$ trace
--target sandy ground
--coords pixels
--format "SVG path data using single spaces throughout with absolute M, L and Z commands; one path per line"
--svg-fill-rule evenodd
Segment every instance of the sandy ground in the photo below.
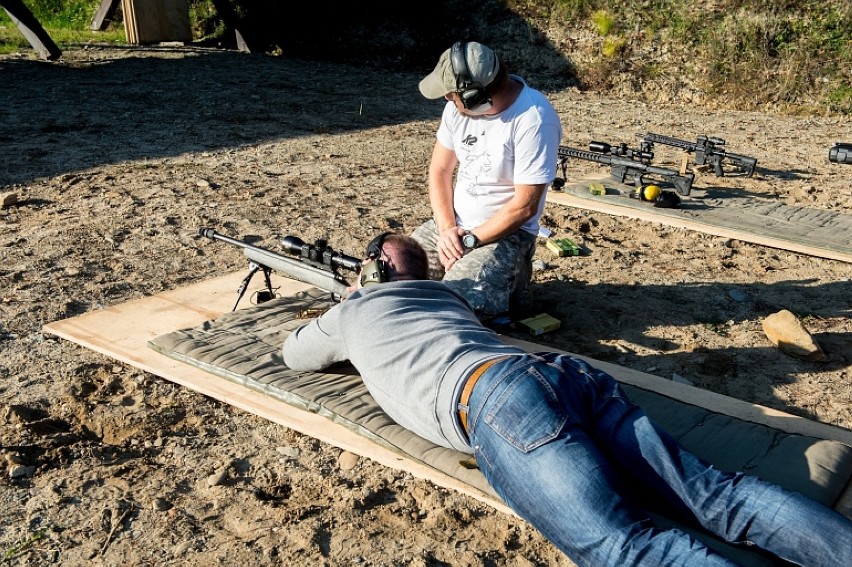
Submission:
M 50 64 L 15 55 L 0 58 L 0 191 L 10 202 L 0 210 L 0 405 L 0 551 L 10 565 L 118 565 L 303 564 L 326 565 L 569 565 L 568 560 L 528 525 L 462 496 L 278 426 L 41 332 L 43 324 L 247 268 L 239 250 L 198 238 L 201 225 L 275 250 L 280 235 L 327 239 L 334 248 L 356 255 L 379 230 L 410 231 L 430 215 L 424 182 L 441 104 L 419 98 L 416 75 L 195 49 L 86 49 L 67 51 L 62 62 Z M 587 249 L 585 256 L 556 258 L 540 243 L 537 257 L 547 265 L 535 273 L 536 308 L 562 320 L 561 330 L 543 336 L 539 342 L 666 377 L 680 376 L 699 387 L 827 423 L 852 428 L 852 321 L 852 266 L 844 263 L 685 230 L 550 204 L 543 224 Z M 848 118 L 782 116 L 630 102 L 567 90 L 548 94 L 563 118 L 566 144 L 581 148 L 591 140 L 635 144 L 637 132 L 652 131 L 687 139 L 703 133 L 727 138 L 729 150 L 759 158 L 753 179 L 698 175 L 697 186 L 749 192 L 789 204 L 852 214 L 852 167 L 827 162 L 828 147 L 849 137 Z M 793 310 L 827 355 L 821 363 L 800 360 L 776 349 L 762 331 L 761 320 L 780 309 Z M 575 162 L 569 174 L 577 177 L 604 172 L 597 164 Z

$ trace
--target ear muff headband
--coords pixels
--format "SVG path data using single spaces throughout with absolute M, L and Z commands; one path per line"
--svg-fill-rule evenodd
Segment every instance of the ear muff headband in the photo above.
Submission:
M 455 42 L 451 49 L 451 64 L 456 80 L 456 92 L 459 94 L 463 107 L 467 110 L 474 112 L 484 112 L 491 108 L 492 102 L 491 98 L 485 87 L 472 79 L 466 60 L 466 42 Z
M 382 251 L 382 246 L 386 237 L 393 233 L 390 232 L 384 232 L 372 240 L 368 245 L 366 251 L 367 261 L 362 262 L 361 269 L 360 282 L 362 287 L 380 283 L 387 282 L 389 278 L 387 264 L 381 259 Z

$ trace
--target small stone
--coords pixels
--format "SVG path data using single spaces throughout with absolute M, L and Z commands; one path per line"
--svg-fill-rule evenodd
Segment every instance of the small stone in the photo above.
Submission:
M 228 477 L 227 469 L 222 469 L 207 477 L 207 484 L 209 487 L 221 485 L 225 483 Z
M 286 446 L 280 446 L 276 448 L 277 452 L 287 458 L 291 459 L 295 459 L 299 457 L 301 453 L 300 449 L 298 447 Z
M 7 208 L 16 205 L 18 202 L 18 197 L 17 193 L 11 192 L 8 192 L 0 194 L 0 201 L 2 208 Z
M 791 355 L 811 361 L 826 361 L 826 355 L 794 314 L 787 310 L 782 310 L 765 318 L 762 324 L 764 332 L 771 342 L 781 350 Z
M 19 478 L 27 476 L 27 467 L 23 465 L 14 465 L 9 468 L 9 478 Z
M 746 292 L 737 289 L 733 289 L 728 292 L 729 297 L 731 297 L 734 301 L 743 303 L 749 301 L 750 297 Z
M 338 465 L 341 470 L 350 470 L 356 466 L 359 460 L 359 456 L 354 454 L 347 451 L 343 451 L 340 455 L 338 459 Z

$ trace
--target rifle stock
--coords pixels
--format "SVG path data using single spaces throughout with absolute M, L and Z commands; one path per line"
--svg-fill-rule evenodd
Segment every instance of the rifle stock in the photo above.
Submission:
M 266 280 L 270 300 L 274 295 L 269 279 L 269 271 L 276 271 L 296 280 L 306 283 L 341 297 L 347 297 L 349 284 L 343 276 L 337 272 L 337 267 L 341 265 L 356 272 L 360 267 L 360 261 L 352 257 L 336 253 L 325 247 L 318 247 L 319 257 L 334 258 L 336 263 L 327 265 L 303 258 L 299 259 L 280 255 L 267 249 L 255 246 L 243 241 L 225 236 L 210 228 L 200 228 L 199 235 L 242 248 L 245 256 L 250 262 L 250 271 L 240 288 L 237 304 L 242 296 L 249 281 L 256 271 L 263 270 Z M 301 246 L 305 246 L 300 239 L 291 236 L 284 239 L 291 253 L 296 253 L 294 242 Z

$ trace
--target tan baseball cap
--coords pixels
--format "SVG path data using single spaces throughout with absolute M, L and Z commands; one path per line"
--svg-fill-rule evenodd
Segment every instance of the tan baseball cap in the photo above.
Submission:
M 477 42 L 467 42 L 464 50 L 470 79 L 483 87 L 487 86 L 497 77 L 500 65 L 498 57 L 493 50 Z M 437 65 L 432 72 L 419 82 L 420 92 L 428 99 L 437 99 L 457 90 L 457 82 L 452 63 L 451 49 L 447 49 L 441 56 Z

